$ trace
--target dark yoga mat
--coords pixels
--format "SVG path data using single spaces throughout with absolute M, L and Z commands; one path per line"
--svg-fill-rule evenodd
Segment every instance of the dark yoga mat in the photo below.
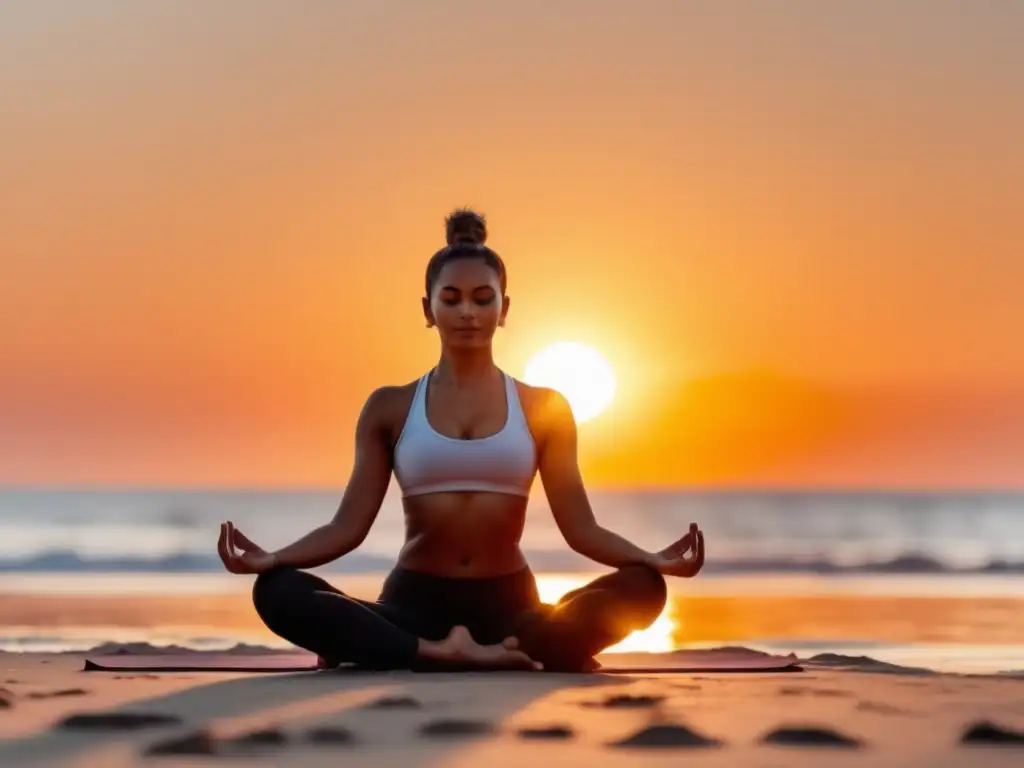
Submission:
M 307 653 L 238 654 L 234 653 L 195 652 L 168 654 L 113 654 L 86 658 L 84 671 L 150 672 L 238 672 L 267 673 L 316 671 L 316 657 Z M 739 649 L 712 649 L 659 654 L 630 653 L 626 654 L 609 654 L 600 658 L 603 665 L 596 673 L 603 674 L 657 673 L 696 673 L 791 672 L 802 671 L 795 656 L 777 656 Z M 363 671 L 353 667 L 340 667 L 337 671 Z

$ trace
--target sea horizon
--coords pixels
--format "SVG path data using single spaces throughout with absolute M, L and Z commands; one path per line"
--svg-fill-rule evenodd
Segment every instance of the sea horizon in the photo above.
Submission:
M 589 494 L 599 522 L 650 550 L 669 544 L 694 520 L 706 530 L 709 554 L 705 570 L 695 579 L 669 579 L 670 604 L 652 627 L 627 639 L 619 650 L 660 652 L 717 645 L 739 645 L 764 650 L 868 654 L 890 662 L 922 660 L 947 668 L 1024 667 L 1024 494 L 988 492 L 788 491 L 688 490 L 656 491 L 595 490 Z M 284 647 L 259 623 L 248 595 L 253 578 L 226 574 L 214 550 L 220 520 L 231 519 L 254 540 L 269 548 L 284 545 L 333 516 L 339 490 L 210 490 L 187 488 L 163 490 L 93 488 L 84 490 L 0 490 L 0 651 L 77 651 L 113 643 L 209 649 L 246 645 Z M 315 571 L 355 596 L 371 599 L 396 559 L 405 532 L 400 499 L 390 488 L 368 540 L 355 552 Z M 523 551 L 547 602 L 606 569 L 570 551 L 559 535 L 542 492 L 530 499 Z

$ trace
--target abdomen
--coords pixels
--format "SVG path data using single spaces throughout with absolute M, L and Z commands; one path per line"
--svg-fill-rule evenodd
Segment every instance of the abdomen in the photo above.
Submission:
M 399 564 L 408 569 L 443 576 L 470 578 L 496 576 L 520 570 L 526 565 L 519 546 L 525 523 L 526 498 L 509 495 L 472 492 L 445 492 L 406 498 L 403 503 L 406 522 L 406 540 L 399 557 Z

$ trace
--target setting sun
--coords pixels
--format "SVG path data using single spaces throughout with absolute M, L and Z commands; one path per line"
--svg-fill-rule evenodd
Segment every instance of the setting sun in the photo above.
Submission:
M 593 347 L 574 342 L 560 342 L 546 347 L 531 357 L 526 366 L 524 379 L 529 385 L 549 387 L 558 391 L 568 400 L 577 421 L 582 423 L 598 416 L 612 403 L 616 389 L 616 381 L 614 371 L 606 359 Z
M 676 629 L 676 623 L 670 615 L 670 609 L 667 605 L 662 614 L 646 629 L 633 632 L 619 643 L 606 649 L 604 653 L 639 652 L 658 653 L 670 652 L 675 649 L 674 636 Z M 546 604 L 555 604 L 563 595 L 587 583 L 591 579 L 583 576 L 549 574 L 537 576 L 537 586 L 540 599 Z

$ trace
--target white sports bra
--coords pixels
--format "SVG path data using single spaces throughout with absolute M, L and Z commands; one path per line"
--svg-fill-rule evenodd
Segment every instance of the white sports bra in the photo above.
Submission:
M 394 452 L 394 473 L 405 497 L 441 492 L 487 492 L 528 497 L 536 471 L 536 449 L 519 398 L 515 381 L 503 372 L 507 407 L 506 422 L 500 431 L 492 435 L 476 439 L 458 439 L 439 434 L 429 423 L 426 410 L 426 390 L 432 371 L 421 377 L 417 385 L 412 403 Z

